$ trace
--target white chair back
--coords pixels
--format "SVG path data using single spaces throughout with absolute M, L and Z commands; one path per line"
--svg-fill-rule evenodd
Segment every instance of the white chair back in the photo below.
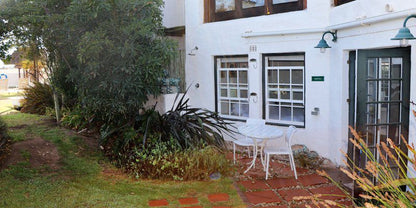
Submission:
M 246 124 L 249 125 L 265 125 L 265 123 L 266 123 L 264 119 L 259 119 L 249 118 L 246 120 Z
M 292 138 L 297 129 L 296 128 L 296 127 L 292 125 L 290 126 L 289 126 L 286 132 L 285 137 L 285 139 L 286 145 L 287 143 L 290 148 L 292 144 L 291 143 Z

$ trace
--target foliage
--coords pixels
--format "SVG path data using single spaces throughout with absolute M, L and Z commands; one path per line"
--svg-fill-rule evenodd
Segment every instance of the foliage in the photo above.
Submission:
M 296 154 L 294 154 L 294 159 L 297 164 L 299 164 L 300 167 L 316 169 L 320 167 L 322 164 L 324 159 L 320 157 L 317 153 L 313 151 L 309 152 L 303 151 L 301 151 Z
M 114 167 L 98 152 L 85 148 L 86 143 L 84 138 L 78 138 L 67 129 L 46 125 L 44 121 L 47 117 L 30 114 L 17 113 L 4 116 L 8 126 L 21 127 L 25 128 L 16 128 L 12 130 L 25 132 L 33 137 L 41 137 L 52 142 L 58 149 L 62 164 L 61 169 L 45 172 L 41 172 L 28 166 L 27 161 L 0 171 L 0 207 L 14 208 L 29 207 L 112 207 L 116 208 L 133 207 L 148 207 L 148 201 L 152 199 L 176 199 L 188 197 L 191 193 L 200 200 L 200 206 L 207 207 L 211 205 L 206 196 L 219 190 L 230 195 L 230 201 L 217 206 L 243 207 L 244 205 L 233 186 L 233 181 L 228 178 L 207 183 L 198 181 L 184 183 L 143 180 L 132 181 L 129 177 Z M 181 207 L 177 200 L 168 201 L 172 207 Z
M 73 0 L 5 0 L 0 3 L 0 16 L 6 32 L 0 35 L 10 37 L 15 44 L 31 48 L 34 55 L 38 57 L 44 54 L 46 61 L 45 65 L 49 74 L 50 82 L 56 99 L 57 92 L 63 94 L 63 105 L 71 107 L 80 104 L 87 115 L 94 117 L 93 121 L 100 125 L 110 126 L 117 128 L 126 124 L 133 124 L 139 110 L 147 100 L 148 95 L 152 94 L 157 95 L 160 90 L 159 78 L 173 53 L 174 44 L 163 37 L 162 15 L 161 10 L 163 0 L 113 0 L 95 1 Z M 60 106 L 55 102 L 55 110 Z
M 8 133 L 8 129 L 6 124 L 3 119 L 0 118 L 0 165 L 3 158 L 4 158 L 9 151 L 10 139 L 10 137 Z
M 67 17 L 72 21 L 83 17 L 91 28 L 80 39 L 77 49 L 81 69 L 76 80 L 80 95 L 81 102 L 89 115 L 94 115 L 95 121 L 116 127 L 119 127 L 128 123 L 133 124 L 141 108 L 147 100 L 149 95 L 159 95 L 161 85 L 158 79 L 163 76 L 163 70 L 168 64 L 173 53 L 173 43 L 162 36 L 162 19 L 160 7 L 164 1 L 146 0 L 137 1 L 125 0 L 111 1 L 95 1 L 94 5 L 72 4 L 68 12 L 74 15 Z M 78 24 L 85 24 L 81 20 Z
M 220 173 L 221 175 L 228 176 L 233 172 L 232 164 L 225 157 L 224 153 L 211 146 L 199 149 L 191 149 L 181 150 L 176 147 L 175 141 L 171 140 L 166 142 L 153 142 L 145 149 L 134 148 L 125 154 L 127 160 L 123 167 L 137 178 L 143 178 L 173 180 L 208 180 L 211 173 Z
M 24 94 L 24 98 L 22 102 L 22 107 L 21 111 L 24 112 L 28 113 L 44 115 L 46 111 L 47 108 L 53 108 L 54 104 L 53 103 L 52 90 L 50 86 L 50 85 L 42 83 L 36 82 L 35 82 L 33 86 L 26 88 Z

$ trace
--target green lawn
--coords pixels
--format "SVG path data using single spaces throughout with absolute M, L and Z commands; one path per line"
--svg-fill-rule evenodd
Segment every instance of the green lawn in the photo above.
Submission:
M 232 185 L 232 179 L 224 179 L 216 181 L 172 182 L 144 180 L 134 180 L 122 174 L 114 175 L 107 175 L 103 173 L 103 169 L 118 172 L 98 151 L 88 151 L 83 140 L 66 129 L 52 126 L 46 122 L 50 118 L 19 113 L 1 116 L 11 128 L 10 133 L 15 142 L 22 141 L 29 138 L 40 137 L 55 144 L 61 157 L 61 168 L 57 171 L 52 172 L 46 167 L 30 169 L 27 160 L 0 172 L 0 207 L 147 207 L 148 200 L 166 198 L 170 203 L 171 207 L 179 207 L 177 198 L 193 196 L 198 198 L 202 207 L 211 207 L 206 194 L 219 192 L 229 194 L 231 198 L 230 202 L 215 205 L 224 206 L 245 207 Z M 23 158 L 31 157 L 27 153 L 21 152 Z

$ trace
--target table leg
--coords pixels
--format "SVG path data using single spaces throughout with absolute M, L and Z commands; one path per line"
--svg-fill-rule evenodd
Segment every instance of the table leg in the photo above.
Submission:
M 253 159 L 250 166 L 245 170 L 244 174 L 248 172 L 251 168 L 255 167 L 255 164 L 257 156 L 257 143 L 256 139 L 253 138 L 254 147 L 253 148 Z

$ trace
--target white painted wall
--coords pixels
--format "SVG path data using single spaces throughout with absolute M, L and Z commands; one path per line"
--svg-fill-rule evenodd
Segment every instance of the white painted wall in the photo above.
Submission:
M 348 50 L 398 47 L 398 42 L 390 40 L 397 32 L 403 23 L 404 17 L 400 17 L 386 21 L 353 27 L 338 30 L 339 40 L 334 44 L 327 35 L 328 44 L 333 47 L 323 54 L 313 47 L 318 43 L 325 29 L 357 21 L 379 17 L 390 17 L 398 12 L 410 13 L 416 9 L 415 0 L 359 0 L 334 8 L 329 0 L 309 0 L 306 10 L 286 13 L 209 23 L 203 23 L 203 1 L 185 0 L 186 44 L 187 54 L 196 45 L 199 49 L 194 56 L 188 56 L 186 63 L 186 79 L 187 85 L 199 83 L 199 88 L 191 87 L 189 93 L 191 105 L 215 110 L 214 73 L 214 56 L 229 55 L 240 55 L 245 54 L 258 60 L 258 67 L 254 68 L 250 65 L 249 71 L 250 92 L 256 92 L 261 102 L 261 83 L 261 74 L 262 64 L 260 60 L 263 54 L 273 53 L 305 52 L 306 107 L 305 128 L 298 131 L 293 142 L 304 144 L 321 155 L 341 164 L 343 157 L 340 150 L 347 151 L 348 131 L 348 104 L 346 100 L 348 96 L 348 66 L 347 62 Z M 261 117 L 261 104 L 249 103 L 258 106 L 257 111 L 251 111 L 251 117 Z M 275 33 L 275 35 L 263 36 L 242 37 L 243 34 L 257 34 L 266 32 Z M 325 76 L 325 82 L 311 82 L 311 76 Z M 416 41 L 412 42 L 412 60 L 416 60 L 415 49 Z M 311 111 L 316 107 L 320 108 L 320 114 L 316 116 L 311 115 Z M 409 24 L 416 35 L 415 20 L 410 20 Z M 249 45 L 257 45 L 257 52 L 249 52 Z M 411 99 L 416 101 L 416 90 L 411 90 Z M 384 10 L 387 3 L 393 7 L 393 12 Z M 416 70 L 416 62 L 412 61 L 411 72 Z M 301 34 L 283 34 L 288 32 L 292 33 L 298 30 L 303 30 Z M 410 135 L 416 135 L 415 128 L 411 129 Z M 411 89 L 416 89 L 416 83 L 412 82 Z M 416 80 L 416 73 L 412 73 L 412 80 Z M 414 136 L 410 140 L 416 142 Z M 283 131 L 286 127 L 280 127 Z
M 163 24 L 166 28 L 170 28 L 182 26 L 185 26 L 185 17 L 184 19 L 185 13 L 185 8 L 184 4 L 185 0 L 164 0 L 165 4 L 163 10 L 163 16 L 164 14 L 163 20 Z

